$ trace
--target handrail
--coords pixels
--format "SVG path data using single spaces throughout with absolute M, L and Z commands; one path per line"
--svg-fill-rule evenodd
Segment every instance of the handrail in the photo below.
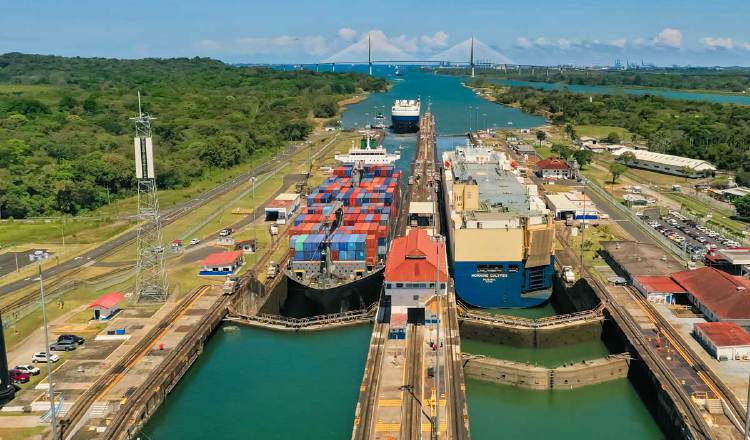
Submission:
M 233 313 L 227 316 L 226 320 L 239 320 L 256 322 L 290 328 L 302 328 L 317 325 L 328 324 L 340 322 L 348 322 L 367 319 L 374 316 L 377 309 L 377 302 L 366 309 L 361 309 L 357 310 L 325 315 L 321 315 L 305 318 L 294 318 L 268 314 L 248 315 L 237 313 Z
M 604 304 L 599 304 L 596 308 L 589 310 L 562 315 L 548 317 L 537 319 L 533 319 L 503 315 L 492 315 L 485 313 L 468 310 L 464 308 L 459 308 L 459 316 L 486 322 L 497 323 L 535 328 L 541 328 L 561 324 L 577 322 L 592 319 L 598 319 L 603 316 Z

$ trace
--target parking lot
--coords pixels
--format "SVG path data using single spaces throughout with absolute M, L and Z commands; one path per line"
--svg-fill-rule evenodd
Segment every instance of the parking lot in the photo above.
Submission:
M 710 250 L 721 248 L 733 248 L 741 246 L 738 242 L 731 238 L 722 235 L 697 223 L 674 211 L 670 211 L 668 214 L 655 218 L 648 215 L 643 215 L 642 218 L 647 224 L 672 241 L 678 246 L 682 247 L 690 254 L 693 261 L 701 261 L 709 249 Z

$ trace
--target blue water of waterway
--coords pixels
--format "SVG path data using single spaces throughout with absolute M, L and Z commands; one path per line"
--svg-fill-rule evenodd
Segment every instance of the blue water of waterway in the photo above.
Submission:
M 652 95 L 661 96 L 668 99 L 712 102 L 721 103 L 732 103 L 737 104 L 750 105 L 750 96 L 716 94 L 708 93 L 700 93 L 675 90 L 653 89 L 642 89 L 622 87 L 585 85 L 552 83 L 511 80 L 489 80 L 490 82 L 503 85 L 532 87 L 545 90 L 562 90 L 566 88 L 571 92 L 577 93 L 598 94 L 618 94 L 641 95 Z M 464 78 L 465 81 L 469 79 Z

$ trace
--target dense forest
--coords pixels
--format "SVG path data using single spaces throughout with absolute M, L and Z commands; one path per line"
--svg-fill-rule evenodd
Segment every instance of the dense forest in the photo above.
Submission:
M 318 73 L 306 71 L 280 71 L 263 68 L 233 67 L 219 61 L 203 58 L 123 60 L 94 58 L 69 58 L 8 53 L 0 56 L 0 218 L 82 213 L 107 203 L 107 191 L 114 198 L 132 194 L 135 188 L 132 138 L 134 131 L 131 119 L 137 112 L 137 90 L 141 92 L 145 111 L 158 118 L 153 124 L 158 186 L 162 188 L 186 187 L 212 167 L 225 168 L 242 163 L 258 151 L 278 149 L 287 141 L 302 140 L 313 130 L 312 117 L 329 118 L 337 113 L 337 101 L 359 91 L 382 91 L 387 85 L 385 80 L 354 73 Z
M 648 87 L 672 89 L 709 90 L 732 92 L 744 92 L 750 90 L 750 69 L 742 68 L 713 69 L 707 68 L 644 70 L 581 70 L 550 68 L 540 68 L 516 70 L 511 69 L 506 71 L 483 69 L 476 70 L 477 77 L 486 79 L 527 81 L 598 86 L 627 87 Z M 467 74 L 468 70 L 463 69 L 452 73 Z
M 546 91 L 525 87 L 503 87 L 496 90 L 495 96 L 498 103 L 518 106 L 528 112 L 544 115 L 557 125 L 602 125 L 622 127 L 630 131 L 633 138 L 624 140 L 645 143 L 654 151 L 709 160 L 722 169 L 736 171 L 740 182 L 750 185 L 750 106 L 664 99 L 653 95 L 597 95 L 593 96 L 562 91 Z

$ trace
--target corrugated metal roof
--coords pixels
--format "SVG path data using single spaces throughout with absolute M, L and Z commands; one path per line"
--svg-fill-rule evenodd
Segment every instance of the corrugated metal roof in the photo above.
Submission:
M 122 300 L 124 296 L 124 294 L 120 292 L 110 292 L 100 297 L 95 301 L 88 305 L 89 308 L 98 307 L 107 308 L 111 308 Z
M 674 281 L 670 276 L 636 276 L 635 280 L 645 288 L 648 292 L 663 293 L 684 293 L 685 289 Z
M 233 251 L 210 254 L 205 259 L 200 262 L 204 266 L 221 265 L 232 264 L 240 258 L 242 257 L 243 253 L 240 249 L 237 251 Z
M 711 267 L 703 267 L 698 269 L 679 272 L 671 274 L 672 279 L 695 297 L 713 313 L 721 319 L 750 319 L 750 280 L 737 276 L 731 275 Z
M 679 167 L 686 166 L 694 169 L 709 170 L 716 170 L 716 167 L 709 162 L 704 160 L 653 152 L 645 150 L 637 150 L 629 148 L 622 148 L 612 152 L 613 156 L 619 157 L 621 155 L 627 152 L 632 152 L 638 161 L 645 161 L 674 166 Z
M 427 233 L 424 229 L 411 229 L 405 237 L 400 237 L 394 240 L 388 254 L 384 276 L 386 281 L 421 282 L 434 282 L 436 278 L 436 267 L 439 267 L 437 278 L 441 281 L 447 281 L 446 264 L 447 266 L 445 243 L 437 243 Z
M 729 322 L 708 322 L 704 323 L 696 323 L 695 325 L 708 339 L 712 341 L 715 346 L 720 347 L 746 346 L 750 345 L 750 335 L 735 323 Z

